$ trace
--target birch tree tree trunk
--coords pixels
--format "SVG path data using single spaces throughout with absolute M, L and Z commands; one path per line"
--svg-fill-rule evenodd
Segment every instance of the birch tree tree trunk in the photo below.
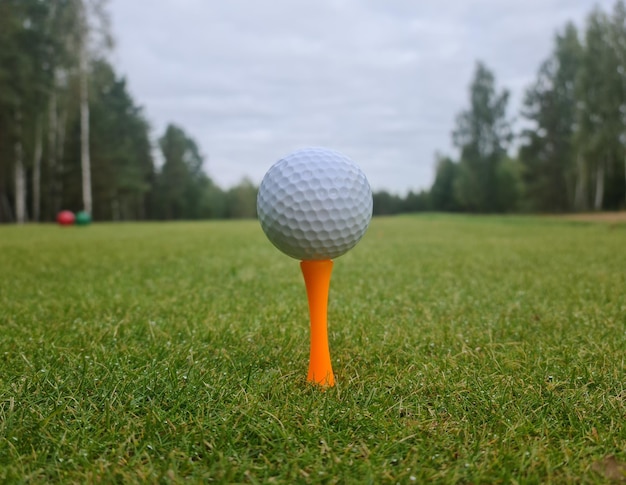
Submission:
M 20 101 L 17 101 L 15 108 L 15 115 L 14 119 L 15 125 L 15 133 L 16 135 L 14 147 L 15 165 L 14 171 L 15 181 L 15 202 L 16 222 L 19 224 L 26 222 L 26 188 L 25 171 L 23 159 L 22 124 L 22 114 Z
M 56 158 L 62 170 L 63 165 L 65 141 L 66 130 L 67 120 L 67 109 L 62 109 L 59 115 L 57 134 L 57 153 Z
M 56 147 L 57 115 L 57 97 L 56 72 L 55 72 L 53 88 L 50 97 L 48 119 L 48 139 L 47 162 L 48 170 L 50 175 L 50 179 L 47 190 L 50 207 L 48 211 L 52 210 L 51 216 L 53 217 L 60 209 L 59 199 L 60 195 L 57 191 L 58 187 L 58 181 L 59 175 L 57 171 L 57 151 Z
M 32 187 L 33 195 L 33 221 L 39 222 L 40 218 L 41 196 L 41 161 L 43 148 L 41 116 L 38 115 L 36 120 L 35 135 L 35 143 L 33 165 Z
M 62 107 L 55 115 L 55 121 L 56 125 L 54 134 L 55 138 L 55 166 L 54 179 L 55 205 L 55 214 L 62 209 L 61 204 L 62 204 L 64 188 L 63 178 L 64 168 L 64 156 L 65 140 L 67 120 L 67 107 Z
M 604 196 L 604 178 L 605 162 L 604 160 L 599 163 L 597 170 L 596 177 L 595 199 L 594 202 L 594 210 L 599 211 L 602 209 L 602 204 Z
M 91 168 L 89 142 L 89 111 L 88 88 L 87 53 L 86 44 L 81 47 L 80 74 L 80 110 L 81 142 L 81 157 L 82 179 L 83 207 L 87 213 L 92 214 Z
M 89 140 L 89 107 L 88 84 L 88 57 L 89 31 L 87 7 L 82 0 L 81 1 L 81 27 L 79 72 L 80 80 L 80 120 L 81 142 L 81 160 L 82 178 L 83 210 L 92 215 L 92 197 L 91 174 L 91 168 Z
M 580 153 L 577 156 L 577 169 L 575 197 L 575 209 L 578 211 L 582 211 L 587 210 L 587 178 L 585 169 L 585 165 L 583 157 Z

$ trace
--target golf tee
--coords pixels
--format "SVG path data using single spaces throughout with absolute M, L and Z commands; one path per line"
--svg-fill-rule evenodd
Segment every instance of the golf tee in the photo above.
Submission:
M 310 261 L 301 261 L 300 265 L 304 277 L 307 294 L 310 318 L 310 359 L 307 380 L 312 383 L 330 387 L 334 386 L 334 377 L 332 369 L 328 342 L 327 319 L 327 311 L 330 282 L 333 265 L 333 260 L 312 260 Z

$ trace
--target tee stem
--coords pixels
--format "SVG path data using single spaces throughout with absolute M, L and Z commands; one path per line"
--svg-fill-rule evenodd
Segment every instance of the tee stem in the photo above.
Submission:
M 312 383 L 326 387 L 334 387 L 334 377 L 330 357 L 327 326 L 327 310 L 330 282 L 333 265 L 333 260 L 313 260 L 309 261 L 301 261 L 300 265 L 304 277 L 307 294 L 310 318 L 310 359 L 307 380 Z

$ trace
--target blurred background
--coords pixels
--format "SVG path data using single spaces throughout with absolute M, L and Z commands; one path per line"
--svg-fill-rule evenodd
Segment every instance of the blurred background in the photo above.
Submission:
M 225 3 L 196 0 L 0 0 L 0 223 L 53 221 L 60 210 L 86 211 L 99 221 L 255 218 L 256 191 L 264 173 L 280 157 L 303 146 L 327 146 L 344 152 L 363 168 L 373 187 L 375 215 L 425 211 L 493 213 L 561 213 L 618 210 L 626 208 L 626 6 L 623 1 L 559 0 L 487 0 L 438 2 L 331 0 L 312 2 L 234 0 Z

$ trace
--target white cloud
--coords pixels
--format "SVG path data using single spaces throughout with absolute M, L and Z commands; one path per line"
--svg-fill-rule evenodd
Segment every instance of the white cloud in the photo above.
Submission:
M 432 0 L 338 0 L 257 2 L 253 0 L 210 2 L 202 0 L 112 0 L 113 26 L 118 42 L 115 58 L 122 74 L 126 75 L 137 102 L 143 105 L 158 135 L 169 121 L 179 124 L 197 141 L 208 158 L 206 171 L 222 186 L 231 186 L 247 175 L 258 183 L 267 169 L 279 157 L 300 146 L 327 146 L 343 151 L 363 167 L 374 189 L 386 188 L 398 192 L 431 186 L 435 151 L 452 152 L 450 137 L 456 114 L 467 105 L 467 92 L 476 60 L 483 60 L 495 72 L 498 85 L 512 90 L 511 115 L 517 114 L 524 88 L 532 81 L 541 61 L 550 53 L 554 33 L 570 19 L 580 25 L 593 6 L 594 0 L 451 0 L 444 2 Z M 613 2 L 604 0 L 600 4 L 609 9 Z

